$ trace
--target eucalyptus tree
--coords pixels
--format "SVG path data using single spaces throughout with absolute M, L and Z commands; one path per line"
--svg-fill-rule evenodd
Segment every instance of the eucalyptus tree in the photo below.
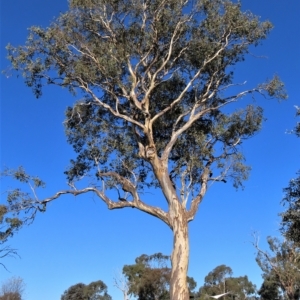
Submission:
M 287 240 L 281 241 L 276 238 L 268 237 L 268 242 L 271 253 L 270 253 L 259 248 L 257 242 L 255 245 L 257 252 L 256 260 L 263 272 L 263 276 L 265 280 L 265 286 L 262 287 L 262 293 L 266 289 L 267 295 L 276 292 L 276 285 L 281 290 L 284 295 L 285 299 L 294 300 L 300 300 L 300 249 L 295 242 Z
M 73 285 L 66 290 L 61 297 L 61 300 L 112 300 L 111 296 L 107 293 L 107 287 L 105 283 L 100 280 L 98 280 L 87 285 L 82 283 L 80 283 Z
M 295 243 L 300 247 L 300 171 L 298 171 L 296 178 L 290 180 L 289 186 L 284 189 L 285 195 L 283 199 L 283 203 L 288 206 L 287 210 L 281 214 L 282 220 L 281 225 L 282 223 L 282 232 L 284 236 Z
M 166 255 L 160 253 L 156 253 L 152 255 L 143 254 L 135 259 L 135 264 L 131 265 L 125 265 L 123 268 L 123 273 L 127 279 L 128 285 L 128 294 L 135 296 L 139 300 L 158 300 L 169 299 L 170 280 L 171 274 L 170 261 L 170 257 Z M 197 285 L 196 281 L 191 277 L 187 276 L 187 281 L 190 295 L 193 295 L 195 289 Z
M 169 267 L 169 256 L 164 255 L 160 253 L 156 253 L 152 255 L 147 255 L 143 254 L 135 259 L 135 264 L 131 265 L 125 265 L 123 268 L 123 273 L 127 279 L 129 288 L 128 293 L 134 296 L 139 300 L 143 300 L 147 299 L 150 300 L 154 300 L 165 299 L 168 295 L 170 279 L 170 275 L 171 271 Z
M 10 236 L 11 237 L 14 233 L 14 232 L 18 230 L 22 224 L 21 220 L 19 218 L 15 217 L 11 217 L 6 214 L 10 211 L 8 211 L 8 207 L 6 205 L 2 205 L 0 203 L 0 256 L 0 265 L 4 267 L 6 269 L 5 265 L 1 262 L 4 258 L 17 256 L 17 250 L 6 245 L 5 244 Z
M 68 88 L 72 94 L 80 93 L 81 99 L 67 109 L 65 123 L 67 139 L 79 156 L 71 161 L 70 168 L 65 172 L 71 187 L 45 199 L 38 199 L 20 190 L 13 191 L 9 198 L 10 211 L 30 210 L 33 218 L 38 210 L 44 211 L 48 203 L 66 194 L 78 195 L 93 192 L 105 203 L 110 210 L 132 207 L 160 219 L 171 229 L 173 236 L 172 268 L 170 286 L 170 299 L 188 299 L 187 275 L 189 255 L 188 223 L 193 220 L 210 183 L 231 180 L 236 188 L 247 178 L 249 167 L 245 166 L 240 147 L 243 141 L 251 137 L 260 129 L 263 118 L 262 109 L 253 105 L 244 105 L 244 109 L 235 110 L 234 104 L 249 95 L 261 94 L 276 98 L 287 98 L 283 85 L 277 76 L 270 80 L 250 88 L 233 80 L 233 66 L 243 61 L 250 47 L 256 46 L 266 38 L 273 25 L 268 21 L 264 22 L 250 12 L 242 12 L 241 3 L 224 0 L 70 0 L 68 11 L 57 18 L 48 28 L 32 27 L 25 46 L 7 46 L 12 68 L 23 75 L 27 84 L 37 97 L 41 97 L 43 85 L 55 85 Z M 161 200 L 167 204 L 168 209 L 152 206 L 144 200 L 141 191 L 148 188 L 161 189 L 163 196 Z M 7 170 L 6 174 L 14 176 L 26 183 L 33 179 L 22 170 Z M 94 184 L 89 181 L 86 188 L 76 188 L 76 181 L 87 176 L 95 178 Z M 116 191 L 116 196 L 106 192 L 112 189 Z M 39 187 L 43 182 L 36 182 Z
M 263 276 L 264 280 L 259 290 L 258 289 L 258 293 L 260 296 L 261 300 L 283 300 L 283 298 L 279 283 L 278 282 L 278 277 L 274 272 L 270 272 L 270 274 L 266 274 Z
M 300 122 L 297 122 L 296 127 L 295 125 L 295 130 L 294 130 L 296 135 L 299 137 L 300 137 Z M 296 116 L 300 117 L 298 116 L 300 116 L 300 107 L 296 106 L 295 109 L 296 107 Z
M 233 277 L 233 273 L 231 268 L 225 265 L 220 265 L 215 268 L 205 277 L 205 281 L 203 286 L 199 288 L 198 296 L 200 300 L 204 299 L 208 299 L 210 296 L 214 296 L 229 293 L 228 295 L 224 295 L 221 299 L 232 299 L 233 295 L 239 299 L 251 299 L 254 295 L 256 291 L 256 286 L 250 281 L 246 275 L 245 276 Z
M 207 297 L 207 295 L 212 296 L 228 292 L 229 290 L 227 289 L 226 282 L 231 278 L 233 273 L 231 268 L 225 265 L 219 265 L 210 272 L 205 277 L 204 281 L 204 285 L 199 289 L 199 296 L 203 298 Z
M 285 195 L 282 201 L 284 205 L 288 206 L 287 210 L 281 214 L 282 220 L 281 224 L 282 226 L 281 230 L 284 236 L 290 240 L 296 243 L 300 246 L 300 171 L 297 172 L 297 177 L 290 180 L 288 187 L 284 188 Z M 293 132 L 296 136 L 300 137 L 300 123 L 298 122 Z M 300 108 L 296 106 L 297 111 L 295 116 L 300 116 Z

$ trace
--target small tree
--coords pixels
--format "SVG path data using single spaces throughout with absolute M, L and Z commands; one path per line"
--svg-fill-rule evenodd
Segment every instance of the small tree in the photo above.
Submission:
M 300 122 L 298 122 L 296 126 L 294 132 L 295 130 L 295 134 L 299 137 L 300 137 Z M 296 107 L 296 116 L 298 116 L 299 118 L 300 114 L 300 107 L 296 106 L 295 109 Z
M 229 278 L 229 279 L 226 284 L 227 286 L 227 291 L 229 291 L 238 299 L 244 300 L 251 299 L 255 296 L 256 292 L 256 287 L 250 280 L 249 282 L 248 276 L 244 275 L 246 276 L 233 277 Z M 227 298 L 230 299 L 230 297 Z
M 115 272 L 114 281 L 114 286 L 117 288 L 122 292 L 123 296 L 123 300 L 128 300 L 129 298 L 129 283 L 125 275 L 120 272 L 116 273 Z
M 0 289 L 0 300 L 22 300 L 22 296 L 24 292 L 25 286 L 23 279 L 19 277 L 13 277 L 3 283 Z
M 100 280 L 98 280 L 87 285 L 80 283 L 74 285 L 67 289 L 61 297 L 61 300 L 111 300 L 111 296 L 107 293 L 107 287 L 105 283 L 104 283 Z
M 156 253 L 150 256 L 144 254 L 136 258 L 135 264 L 131 265 L 125 265 L 123 268 L 123 273 L 126 277 L 128 281 L 128 293 L 136 297 L 140 300 L 158 300 L 169 299 L 169 293 L 171 273 L 170 262 L 170 257 L 160 253 Z M 195 288 L 197 284 L 193 278 L 189 277 L 187 279 L 190 295 Z
M 224 296 L 220 299 L 232 299 L 232 294 L 239 299 L 250 299 L 251 295 L 255 294 L 256 288 L 254 284 L 250 281 L 249 281 L 247 276 L 232 277 L 233 273 L 231 268 L 225 265 L 220 265 L 214 269 L 205 277 L 205 281 L 203 286 L 199 290 L 198 294 L 201 300 L 205 299 L 209 296 L 220 295 L 229 292 L 232 293 L 228 296 Z
M 72 162 L 66 173 L 71 189 L 63 190 L 44 200 L 38 199 L 34 189 L 42 185 L 42 181 L 19 170 L 11 171 L 7 170 L 6 174 L 31 185 L 33 196 L 16 189 L 8 194 L 8 212 L 32 211 L 32 215 L 25 217 L 31 220 L 37 211 L 44 211 L 48 203 L 65 194 L 79 195 L 93 191 L 110 209 L 133 207 L 158 218 L 172 229 L 174 239 L 171 259 L 172 267 L 170 286 L 170 299 L 189 299 L 187 280 L 189 252 L 188 223 L 193 220 L 211 182 L 232 180 L 235 187 L 241 186 L 243 180 L 247 178 L 249 169 L 239 148 L 243 141 L 253 136 L 260 128 L 263 117 L 261 108 L 251 105 L 236 111 L 229 106 L 248 95 L 262 94 L 279 99 L 286 98 L 282 82 L 276 77 L 253 88 L 241 90 L 241 84 L 233 82 L 233 66 L 244 60 L 250 46 L 257 46 L 268 34 L 272 27 L 270 21 L 262 22 L 253 13 L 241 11 L 241 2 L 234 3 L 228 0 L 69 0 L 70 9 L 46 29 L 32 26 L 26 45 L 22 47 L 8 46 L 8 55 L 14 69 L 23 74 L 26 84 L 33 89 L 34 94 L 39 97 L 45 84 L 67 87 L 72 94 L 80 93 L 82 99 L 67 109 L 65 122 L 67 139 L 78 155 Z M 148 188 L 159 188 L 168 207 L 166 211 L 145 202 L 140 191 Z M 87 181 L 87 188 L 75 188 L 76 181 L 87 176 L 93 177 L 96 182 Z M 117 194 L 107 193 L 108 190 L 115 190 Z
M 205 282 L 204 286 L 215 287 L 219 288 L 218 289 L 218 293 L 222 292 L 226 292 L 225 289 L 226 284 L 226 280 L 230 278 L 231 277 L 233 273 L 231 268 L 225 265 L 220 265 L 213 269 L 205 278 Z

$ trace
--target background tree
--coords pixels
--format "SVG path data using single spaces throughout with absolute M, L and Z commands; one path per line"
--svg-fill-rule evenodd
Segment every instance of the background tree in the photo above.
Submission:
M 232 299 L 232 296 L 233 295 L 239 299 L 249 299 L 256 293 L 256 288 L 254 284 L 250 281 L 249 281 L 247 276 L 232 277 L 233 273 L 231 268 L 225 265 L 220 265 L 214 269 L 205 277 L 205 281 L 203 286 L 199 288 L 198 296 L 201 300 L 209 298 L 208 296 L 219 295 L 224 293 L 231 292 L 232 294 L 222 297 L 222 299 Z
M 233 273 L 231 268 L 225 265 L 222 265 L 218 266 L 210 272 L 209 273 L 205 278 L 204 288 L 205 290 L 205 287 L 209 287 L 211 291 L 215 289 L 216 289 L 216 293 L 212 294 L 213 295 L 214 295 L 227 292 L 226 291 L 226 280 L 231 277 Z
M 261 300 L 283 300 L 283 298 L 278 279 L 278 276 L 271 271 L 269 274 L 264 274 L 263 277 L 264 280 L 258 292 L 259 295 Z
M 4 205 L 0 205 L 0 260 L 4 259 L 3 258 L 12 256 L 13 257 L 17 256 L 17 250 L 6 245 L 7 246 L 3 245 L 7 242 L 8 238 L 12 236 L 14 232 L 15 232 L 21 227 L 22 223 L 22 222 L 19 218 L 7 216 L 8 211 L 8 207 Z M 0 261 L 0 265 L 1 265 L 5 268 L 6 268 L 4 264 Z
M 284 189 L 285 196 L 282 201 L 284 205 L 288 206 L 287 210 L 281 214 L 282 220 L 281 224 L 283 225 L 281 229 L 282 233 L 287 239 L 291 240 L 296 243 L 300 246 L 300 172 L 299 170 L 295 179 L 290 180 L 288 187 Z M 297 136 L 300 137 L 300 123 L 297 123 L 294 131 Z M 300 116 L 300 108 L 296 106 L 297 111 L 295 115 Z
M 263 277 L 267 279 L 266 285 L 271 278 L 273 286 L 276 283 L 280 288 L 284 294 L 287 299 L 292 300 L 300 300 L 300 248 L 294 243 L 290 241 L 286 240 L 282 242 L 275 238 L 268 237 L 268 243 L 272 254 L 262 250 L 259 248 L 257 242 L 255 246 L 258 252 L 256 260 L 263 272 Z
M 12 278 L 2 284 L 0 290 L 0 300 L 21 300 L 23 299 L 22 296 L 24 292 L 25 286 L 25 284 L 22 278 L 18 277 L 12 277 Z
M 300 137 L 300 122 L 298 122 L 296 126 L 294 132 L 295 130 L 295 134 L 299 137 Z M 296 116 L 300 116 L 300 107 L 296 106 L 295 109 L 296 107 Z
M 123 268 L 123 273 L 128 281 L 129 288 L 128 293 L 136 297 L 140 300 L 156 300 L 169 299 L 169 292 L 171 272 L 170 263 L 170 256 L 167 256 L 160 253 L 156 253 L 148 256 L 144 254 L 136 258 L 134 265 L 125 265 Z M 189 277 L 187 279 L 190 294 L 192 294 L 197 284 L 193 278 Z
M 263 284 L 258 292 L 262 299 L 283 299 L 282 293 L 286 293 L 285 298 L 292 299 L 299 299 L 300 295 L 299 289 L 300 287 L 300 282 L 299 278 L 296 274 L 300 272 L 300 256 L 299 252 L 300 240 L 300 176 L 291 180 L 288 187 L 284 189 L 285 195 L 282 201 L 284 205 L 288 205 L 288 209 L 283 213 L 281 214 L 282 220 L 281 234 L 288 240 L 280 243 L 280 241 L 269 237 L 268 241 L 270 248 L 274 254 L 273 257 L 266 252 L 259 249 L 257 243 L 258 255 L 257 260 L 264 272 L 263 276 L 264 280 Z M 300 133 L 300 125 L 298 122 L 293 132 L 298 136 Z M 297 111 L 296 116 L 300 116 L 300 109 L 296 106 Z M 297 175 L 300 175 L 299 171 Z
M 300 172 L 299 170 L 295 179 L 290 180 L 288 187 L 284 189 L 285 195 L 283 199 L 283 203 L 288 206 L 287 210 L 281 214 L 282 220 L 281 225 L 282 223 L 282 232 L 285 237 L 290 240 L 296 243 L 300 246 Z
M 189 292 L 190 298 L 191 298 L 195 299 L 196 295 L 196 291 L 195 290 L 197 286 L 197 282 L 195 281 L 193 277 L 191 277 L 187 276 L 187 281 Z
M 114 279 L 114 286 L 116 287 L 122 292 L 123 296 L 123 300 L 128 300 L 129 298 L 129 285 L 128 281 L 126 277 L 123 273 L 119 272 L 115 274 Z
M 84 289 L 86 285 L 82 283 L 78 283 L 68 288 L 61 297 L 61 300 L 76 299 L 80 300 L 84 300 Z
M 67 289 L 61 297 L 61 300 L 112 300 L 111 296 L 107 293 L 107 286 L 100 280 L 98 280 L 87 285 L 80 283 L 74 285 Z
M 169 289 L 170 275 L 170 268 L 167 266 L 169 261 L 169 256 L 164 255 L 160 253 L 157 253 L 149 256 L 144 254 L 135 259 L 135 265 L 125 265 L 123 268 L 123 272 L 127 279 L 129 284 L 129 294 L 133 295 L 137 297 L 141 300 L 148 299 L 158 300 L 159 299 L 164 299 L 168 293 Z
M 237 299 L 241 299 L 245 300 L 247 299 L 251 299 L 255 296 L 256 292 L 256 286 L 250 281 L 249 280 L 247 276 L 245 275 L 246 276 L 233 277 L 229 278 L 226 282 L 226 286 L 227 291 L 231 291 L 235 296 Z
M 44 211 L 48 203 L 65 194 L 79 195 L 92 191 L 104 201 L 109 209 L 132 207 L 157 217 L 169 226 L 173 234 L 172 269 L 170 283 L 170 299 L 189 299 L 187 276 L 189 252 L 188 222 L 192 221 L 205 194 L 209 183 L 231 180 L 237 188 L 248 175 L 249 168 L 245 165 L 240 146 L 244 140 L 253 136 L 260 128 L 263 117 L 261 108 L 251 105 L 235 110 L 227 107 L 248 95 L 261 94 L 279 99 L 286 98 L 282 82 L 276 77 L 253 88 L 242 90 L 241 84 L 233 82 L 233 66 L 244 60 L 250 46 L 255 46 L 265 39 L 272 27 L 270 22 L 260 22 L 259 18 L 250 13 L 241 11 L 241 4 L 225 0 L 153 0 L 70 0 L 70 10 L 62 15 L 46 29 L 32 26 L 26 45 L 18 47 L 8 46 L 8 55 L 14 69 L 21 73 L 37 97 L 41 96 L 43 85 L 49 84 L 68 88 L 71 93 L 79 93 L 82 99 L 67 109 L 65 122 L 67 139 L 79 156 L 71 161 L 70 167 L 66 172 L 70 189 L 60 191 L 46 199 L 38 199 L 35 192 L 36 185 L 31 183 L 34 178 L 19 170 L 6 172 L 19 180 L 30 185 L 33 195 L 16 189 L 8 194 L 7 213 L 24 211 L 28 213 L 22 221 L 31 220 L 37 211 Z M 159 188 L 169 209 L 153 206 L 143 201 L 141 191 L 148 188 Z M 87 177 L 96 179 L 84 181 L 86 188 L 76 188 L 76 181 Z M 106 192 L 114 189 L 115 195 Z

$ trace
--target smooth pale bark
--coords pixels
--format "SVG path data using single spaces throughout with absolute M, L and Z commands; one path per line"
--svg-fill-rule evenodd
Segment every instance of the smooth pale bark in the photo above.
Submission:
M 171 261 L 172 267 L 170 283 L 170 300 L 189 300 L 189 292 L 187 282 L 187 276 L 189 257 L 189 244 L 188 229 L 188 225 L 185 214 L 181 206 L 181 203 L 177 203 L 178 208 L 178 212 L 175 216 L 173 222 L 173 251 L 171 257 Z
M 156 155 L 151 161 L 156 177 L 160 183 L 163 192 L 169 204 L 168 223 L 173 233 L 173 249 L 171 257 L 171 264 L 172 266 L 170 282 L 170 300 L 189 300 L 189 292 L 187 282 L 187 276 L 189 257 L 189 247 L 188 224 L 187 211 L 177 196 L 175 189 L 167 171 L 167 165 L 166 161 L 160 160 Z

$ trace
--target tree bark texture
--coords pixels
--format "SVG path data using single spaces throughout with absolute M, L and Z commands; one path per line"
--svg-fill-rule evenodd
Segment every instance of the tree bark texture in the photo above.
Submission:
M 173 203 L 171 205 L 171 210 L 173 230 L 173 251 L 171 257 L 171 261 L 172 267 L 170 283 L 170 300 L 189 300 L 189 292 L 187 282 L 187 276 L 189 256 L 189 243 L 188 228 L 188 224 L 185 211 L 181 204 L 178 200 L 173 200 Z
M 182 204 L 177 195 L 174 187 L 167 170 L 167 165 L 165 161 L 160 160 L 156 157 L 152 160 L 152 164 L 156 177 L 160 183 L 164 195 L 169 205 L 168 220 L 169 225 L 173 233 L 173 249 L 171 257 L 171 264 L 172 266 L 170 282 L 170 300 L 189 300 L 189 292 L 187 282 L 187 276 L 189 257 L 189 247 L 188 224 L 188 220 L 185 205 Z

